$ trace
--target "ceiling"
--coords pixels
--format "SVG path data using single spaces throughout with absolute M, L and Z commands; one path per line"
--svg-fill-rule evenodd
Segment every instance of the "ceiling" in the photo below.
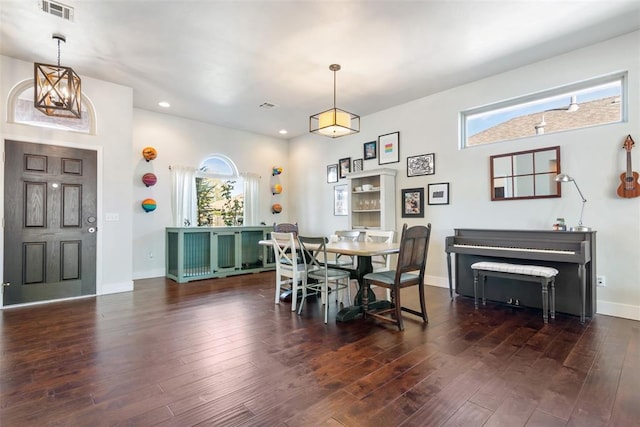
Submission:
M 31 62 L 57 63 L 57 46 L 50 36 L 59 32 L 68 38 L 61 48 L 61 65 L 70 66 L 79 74 L 132 87 L 135 107 L 286 139 L 308 133 L 309 116 L 333 107 L 333 74 L 328 68 L 331 63 L 341 64 L 342 70 L 337 73 L 337 107 L 364 116 L 472 81 L 640 29 L 640 1 L 601 0 L 507 1 L 454 0 L 288 1 L 264 0 L 211 1 L 199 0 L 166 1 L 136 0 L 62 0 L 74 9 L 73 23 L 40 11 L 40 0 L 0 0 L 0 54 Z M 157 106 L 162 100 L 172 103 L 169 110 Z M 265 102 L 277 105 L 274 109 L 259 108 Z M 288 135 L 279 135 L 279 129 L 288 129 Z

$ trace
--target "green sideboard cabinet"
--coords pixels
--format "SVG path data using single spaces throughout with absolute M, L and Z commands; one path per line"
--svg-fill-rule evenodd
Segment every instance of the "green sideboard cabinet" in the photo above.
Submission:
M 275 264 L 270 246 L 258 245 L 260 240 L 269 239 L 273 226 L 239 226 L 237 227 L 166 227 L 166 277 L 181 283 L 197 280 L 265 271 L 275 269 Z

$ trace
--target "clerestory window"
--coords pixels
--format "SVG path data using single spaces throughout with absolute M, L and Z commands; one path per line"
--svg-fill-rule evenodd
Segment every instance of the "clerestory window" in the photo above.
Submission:
M 593 79 L 521 97 L 467 110 L 461 113 L 461 148 L 527 137 L 619 122 L 626 120 L 626 84 L 627 72 Z

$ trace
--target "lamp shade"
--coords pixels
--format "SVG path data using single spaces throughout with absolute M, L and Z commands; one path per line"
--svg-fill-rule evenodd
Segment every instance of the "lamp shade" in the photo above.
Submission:
M 558 182 L 570 182 L 575 180 L 571 177 L 565 174 L 560 174 L 555 177 L 555 181 Z
M 360 117 L 352 113 L 336 108 L 336 84 L 335 73 L 342 68 L 337 64 L 332 64 L 329 68 L 334 74 L 333 108 L 314 115 L 310 116 L 309 127 L 310 132 L 329 137 L 334 138 L 360 132 Z
M 329 137 L 335 138 L 359 132 L 360 117 L 353 114 L 337 108 L 334 108 L 310 117 L 310 132 Z

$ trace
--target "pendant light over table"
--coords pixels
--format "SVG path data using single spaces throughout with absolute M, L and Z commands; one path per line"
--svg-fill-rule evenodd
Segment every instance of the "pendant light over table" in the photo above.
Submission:
M 360 117 L 352 113 L 336 108 L 336 72 L 341 69 L 340 64 L 332 64 L 329 68 L 334 74 L 334 90 L 333 95 L 334 97 L 333 108 L 314 115 L 310 116 L 310 132 L 329 137 L 335 138 L 360 132 Z

